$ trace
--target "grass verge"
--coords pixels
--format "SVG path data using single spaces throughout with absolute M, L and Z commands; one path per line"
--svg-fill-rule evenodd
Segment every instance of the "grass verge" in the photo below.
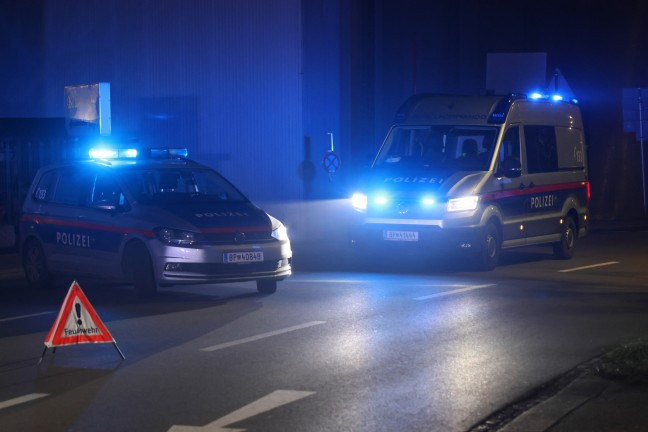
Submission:
M 625 380 L 635 382 L 648 383 L 648 338 L 644 338 L 624 344 L 623 344 L 609 351 L 602 356 L 597 367 L 597 373 L 601 376 L 608 378 Z

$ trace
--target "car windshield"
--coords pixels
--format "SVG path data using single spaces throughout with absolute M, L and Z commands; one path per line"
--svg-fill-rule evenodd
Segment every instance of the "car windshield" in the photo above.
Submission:
M 205 202 L 243 202 L 247 200 L 235 187 L 219 174 L 209 169 L 174 168 L 139 169 L 122 172 L 119 178 L 137 201 L 143 204 L 176 203 Z
M 498 131 L 496 127 L 462 126 L 408 126 L 395 126 L 389 133 L 374 162 L 374 167 L 398 166 L 441 169 L 455 171 L 481 171 L 488 170 L 492 159 L 495 141 Z

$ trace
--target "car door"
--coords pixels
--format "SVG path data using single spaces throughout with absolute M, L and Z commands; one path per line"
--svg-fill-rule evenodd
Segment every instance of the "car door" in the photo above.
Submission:
M 78 223 L 87 229 L 91 236 L 91 253 L 86 254 L 83 260 L 85 266 L 83 270 L 95 276 L 104 277 L 114 277 L 120 275 L 121 271 L 120 251 L 122 242 L 129 227 L 123 216 L 129 207 L 124 195 L 113 173 L 106 170 L 100 170 L 92 177 L 86 205 L 81 209 L 78 218 Z
M 92 242 L 92 236 L 88 228 L 79 223 L 80 218 L 83 214 L 87 195 L 92 182 L 93 175 L 91 171 L 74 166 L 70 166 L 50 172 L 49 190 L 42 195 L 45 199 L 38 212 L 34 216 L 39 222 L 35 226 L 41 239 L 50 267 L 57 273 L 75 274 L 91 252 Z M 40 186 L 36 194 L 41 194 Z

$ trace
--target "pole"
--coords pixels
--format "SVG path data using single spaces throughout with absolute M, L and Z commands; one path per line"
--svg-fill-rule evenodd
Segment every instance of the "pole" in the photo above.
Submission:
M 638 90 L 639 118 L 639 127 L 640 149 L 641 154 L 642 174 L 643 203 L 644 215 L 647 209 L 646 200 L 646 188 L 644 162 L 644 143 L 643 130 L 642 107 L 642 91 L 640 87 Z

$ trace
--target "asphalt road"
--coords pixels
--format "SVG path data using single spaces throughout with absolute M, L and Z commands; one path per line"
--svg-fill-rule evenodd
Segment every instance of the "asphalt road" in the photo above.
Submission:
M 352 259 L 337 259 L 328 251 L 322 254 L 300 253 L 294 276 L 280 284 L 276 295 L 258 296 L 253 283 L 166 288 L 152 301 L 135 301 L 131 287 L 81 282 L 81 287 L 126 357 L 123 361 L 111 343 L 59 347 L 54 355 L 50 349 L 38 366 L 45 339 L 68 288 L 44 292 L 27 291 L 19 277 L 0 278 L 0 431 L 147 431 L 190 430 L 307 431 L 466 431 L 499 409 L 617 343 L 648 335 L 648 231 L 606 231 L 593 233 L 581 241 L 574 260 L 554 261 L 548 249 L 536 248 L 505 254 L 499 267 L 488 273 L 465 271 L 457 257 L 394 255 L 380 265 L 356 266 Z

